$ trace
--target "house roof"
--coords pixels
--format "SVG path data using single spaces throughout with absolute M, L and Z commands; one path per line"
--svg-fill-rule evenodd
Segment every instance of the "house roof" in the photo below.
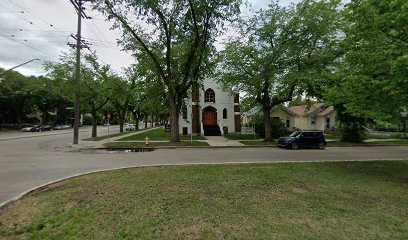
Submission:
M 325 116 L 333 112 L 334 111 L 334 107 L 333 106 L 329 106 L 327 107 L 322 111 L 317 114 L 319 116 Z
M 282 109 L 288 113 L 295 116 L 297 115 L 295 112 L 288 108 L 283 105 L 279 105 L 278 107 Z
M 334 108 L 332 106 L 328 106 L 323 103 L 314 103 L 316 104 L 309 105 L 305 105 L 293 106 L 288 109 L 298 116 L 307 116 L 311 114 L 315 114 L 319 116 L 324 116 L 334 111 Z
M 309 105 L 305 105 L 293 106 L 288 108 L 283 105 L 275 106 L 277 107 L 273 109 L 277 109 L 280 108 L 292 115 L 302 117 L 307 116 L 311 114 L 315 114 L 319 116 L 325 116 L 333 112 L 334 110 L 333 106 L 328 106 L 323 103 L 314 103 L 316 104 Z M 248 111 L 243 113 L 244 116 L 252 116 L 260 113 L 261 109 L 259 106 L 254 107 Z
M 251 116 L 256 115 L 260 112 L 261 108 L 258 106 L 256 106 L 247 111 L 243 113 L 243 116 Z

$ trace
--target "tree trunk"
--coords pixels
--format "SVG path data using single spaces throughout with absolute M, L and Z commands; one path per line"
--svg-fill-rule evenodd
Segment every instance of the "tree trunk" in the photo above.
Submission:
M 180 142 L 179 129 L 179 113 L 176 101 L 170 97 L 171 98 L 169 102 L 170 103 L 169 110 L 170 114 L 171 138 L 171 142 L 174 143 L 178 143 Z
M 271 99 L 269 93 L 270 84 L 268 78 L 264 81 L 262 93 L 263 94 L 262 98 L 259 98 L 260 101 L 262 105 L 265 134 L 264 142 L 272 142 L 272 132 L 271 125 L 270 112 L 272 107 L 271 104 Z
M 151 116 L 151 127 L 154 127 L 154 117 L 152 113 Z
M 271 107 L 269 102 L 263 104 L 263 118 L 265 131 L 265 135 L 264 142 L 272 142 L 272 137 L 271 120 L 270 115 Z
M 96 138 L 97 136 L 97 115 L 96 110 L 92 109 L 91 112 L 92 125 L 92 129 L 91 138 Z
M 123 131 L 124 119 L 124 115 L 121 114 L 119 118 L 120 129 L 120 133 L 124 132 Z
M 135 130 L 139 130 L 139 120 L 140 122 L 139 117 L 138 117 L 136 118 L 135 119 L 135 124 L 136 122 L 135 126 Z
M 149 128 L 148 127 L 148 116 L 146 113 L 145 120 L 145 129 Z

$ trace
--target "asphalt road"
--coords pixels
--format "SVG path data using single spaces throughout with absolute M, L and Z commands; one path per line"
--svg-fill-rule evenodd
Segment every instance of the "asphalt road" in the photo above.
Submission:
M 37 187 L 60 179 L 91 172 L 117 168 L 144 166 L 190 164 L 250 163 L 317 161 L 369 160 L 397 160 L 408 159 L 408 147 L 402 146 L 374 147 L 345 147 L 341 148 L 331 147 L 323 151 L 311 149 L 293 151 L 273 147 L 263 148 L 237 148 L 197 149 L 162 149 L 151 152 L 129 153 L 115 153 L 100 151 L 69 152 L 69 146 L 72 141 L 72 131 L 54 132 L 50 136 L 46 133 L 39 133 L 34 136 L 18 133 L 14 136 L 0 133 L 0 204 L 18 196 L 25 192 Z M 83 129 L 79 138 L 87 138 L 90 134 L 90 129 Z M 106 128 L 99 129 L 99 135 L 106 135 Z M 118 132 L 118 128 L 112 127 L 111 133 Z

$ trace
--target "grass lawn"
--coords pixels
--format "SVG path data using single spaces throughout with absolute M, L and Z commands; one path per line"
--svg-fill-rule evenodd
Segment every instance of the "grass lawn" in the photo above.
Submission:
M 149 145 L 146 145 L 145 142 L 110 142 L 103 145 L 107 148 L 128 148 L 143 147 L 147 146 L 151 147 L 166 146 L 209 146 L 208 143 L 199 141 L 192 141 L 192 143 L 189 142 L 191 141 L 181 141 L 180 143 L 176 144 L 168 142 L 150 142 Z
M 330 139 L 337 140 L 341 137 L 337 134 L 326 134 L 324 135 L 325 139 Z
M 398 139 L 400 140 L 385 141 L 381 141 L 371 142 L 374 144 L 385 144 L 383 145 L 392 144 L 390 145 L 395 144 L 399 144 L 403 145 L 408 144 L 408 139 Z
M 328 141 L 327 144 L 328 147 L 341 147 L 356 146 L 375 145 L 407 145 L 408 143 L 408 139 L 399 139 L 397 140 L 384 141 L 380 141 L 361 143 L 344 142 L 336 141 Z
M 245 145 L 249 145 L 253 146 L 260 145 L 277 145 L 277 142 L 275 141 L 271 142 L 255 141 L 238 141 L 241 143 Z
M 396 139 L 400 138 L 403 139 L 407 137 L 405 137 L 400 133 L 395 133 L 397 134 L 389 135 L 385 135 L 373 134 L 369 134 L 367 135 L 367 139 Z
M 153 141 L 170 141 L 170 134 L 169 132 L 165 132 L 163 128 L 156 128 L 140 134 L 138 134 L 120 139 L 117 141 L 123 141 L 138 140 L 142 140 L 144 141 L 146 136 L 147 136 Z M 206 138 L 202 136 L 193 136 L 193 140 L 206 140 Z M 190 136 L 180 136 L 181 141 L 182 140 L 190 140 Z
M 232 134 L 228 135 L 224 135 L 225 138 L 229 140 L 252 140 L 261 139 L 263 138 L 258 135 L 248 134 Z
M 159 167 L 119 170 L 73 178 L 41 189 L 0 210 L 0 239 L 26 238 L 35 239 L 408 239 L 408 161 L 384 161 L 379 162 L 306 163 L 194 166 Z
M 110 138 L 119 136 L 124 135 L 131 133 L 132 132 L 123 132 L 121 133 L 116 133 L 107 135 L 99 136 L 95 138 L 88 138 L 82 140 L 89 141 L 99 141 Z
M 16 128 L 7 128 L 1 127 L 0 130 L 0 132 L 11 132 L 22 131 L 20 130 L 24 127 L 18 128 L 20 129 Z

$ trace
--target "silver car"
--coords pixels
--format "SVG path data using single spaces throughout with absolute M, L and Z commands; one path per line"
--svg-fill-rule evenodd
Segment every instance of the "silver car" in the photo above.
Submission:
M 31 132 L 32 128 L 39 126 L 37 125 L 31 125 L 33 126 L 26 127 L 21 129 L 21 132 Z
M 135 124 L 129 124 L 125 127 L 125 131 L 132 131 L 136 130 L 136 128 Z

